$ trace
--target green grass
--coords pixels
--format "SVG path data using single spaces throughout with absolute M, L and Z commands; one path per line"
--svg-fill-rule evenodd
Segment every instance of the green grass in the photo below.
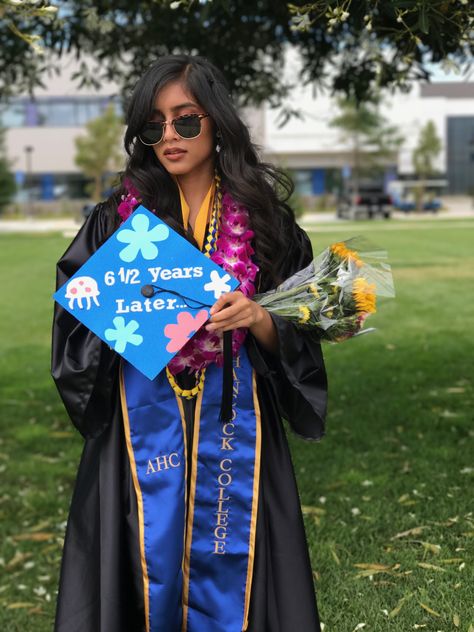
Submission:
M 327 435 L 321 443 L 306 443 L 289 434 L 318 593 L 318 604 L 326 632 L 386 632 L 469 630 L 474 624 L 472 592 L 474 524 L 472 509 L 473 457 L 473 398 L 471 317 L 474 268 L 473 221 L 425 222 L 407 229 L 406 222 L 362 222 L 330 225 L 312 234 L 316 253 L 331 242 L 362 233 L 389 251 L 397 293 L 396 300 L 386 301 L 367 323 L 378 331 L 337 346 L 324 346 L 330 389 Z M 69 423 L 49 375 L 50 329 L 55 262 L 68 244 L 61 236 L 0 236 L 0 241 L 1 322 L 0 359 L 1 440 L 0 447 L 1 502 L 0 507 L 1 540 L 0 629 L 12 632 L 30 630 L 51 631 L 63 533 L 82 442 Z

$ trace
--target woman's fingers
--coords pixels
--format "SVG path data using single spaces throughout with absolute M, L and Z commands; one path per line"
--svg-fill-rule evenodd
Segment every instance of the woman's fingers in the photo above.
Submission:
M 250 314 L 251 310 L 247 303 L 249 302 L 244 300 L 242 301 L 238 301 L 224 308 L 220 311 L 214 314 L 211 318 L 211 322 L 215 323 L 219 323 L 226 320 L 230 319 L 239 314 L 243 312 L 247 312 Z
M 249 327 L 254 323 L 255 319 L 253 306 L 254 304 L 240 292 L 232 292 L 220 297 L 211 310 L 212 314 L 210 323 L 205 327 L 209 331 L 219 330 L 225 331 L 239 327 Z
M 210 311 L 211 316 L 215 315 L 216 313 L 220 311 L 224 308 L 226 304 L 231 304 L 240 299 L 241 298 L 245 298 L 241 292 L 237 291 L 235 292 L 223 293 L 220 297 L 212 307 Z
M 242 320 L 239 320 L 232 323 L 228 325 L 222 326 L 224 327 L 220 326 L 219 328 L 222 332 L 229 331 L 240 328 L 247 328 L 250 326 L 247 318 Z

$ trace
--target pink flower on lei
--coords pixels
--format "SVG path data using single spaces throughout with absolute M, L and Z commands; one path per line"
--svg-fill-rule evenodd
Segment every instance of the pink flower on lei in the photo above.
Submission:
M 194 338 L 185 345 L 182 348 L 172 359 L 168 364 L 168 367 L 171 373 L 175 375 L 186 369 L 190 372 L 204 368 L 206 366 L 207 362 L 203 355 L 199 353 L 191 343 L 194 339 Z
M 228 235 L 237 237 L 242 241 L 248 241 L 252 239 L 254 235 L 253 231 L 249 229 L 248 224 L 249 223 L 247 210 L 241 205 L 236 205 L 229 193 L 224 193 L 222 200 L 223 208 L 227 207 L 228 210 L 225 215 L 225 220 L 220 227 L 220 231 Z
M 120 204 L 118 206 L 117 211 L 123 221 L 126 221 L 133 211 L 138 204 L 140 204 L 140 195 L 138 191 L 132 184 L 128 178 L 126 178 L 123 183 L 123 184 L 127 191 L 127 195 L 122 195 Z

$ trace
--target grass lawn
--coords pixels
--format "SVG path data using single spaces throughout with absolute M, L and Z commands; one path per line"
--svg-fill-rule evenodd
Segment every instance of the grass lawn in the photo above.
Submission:
M 386 301 L 367 324 L 377 327 L 377 332 L 324 349 L 330 385 L 327 435 L 321 443 L 309 443 L 289 435 L 304 513 L 324 632 L 408 632 L 412 630 L 474 632 L 473 573 L 474 515 L 472 505 L 474 461 L 472 333 L 467 325 L 472 317 L 474 266 L 474 220 L 432 222 L 407 229 L 406 222 L 391 221 L 383 226 L 384 222 L 363 222 L 329 225 L 311 234 L 316 253 L 329 244 L 361 232 L 389 251 L 397 292 L 397 299 Z M 51 632 L 63 534 L 82 441 L 68 421 L 49 375 L 50 327 L 55 262 L 68 243 L 60 235 L 0 235 L 0 281 L 2 286 L 0 345 L 0 471 L 1 477 L 0 630 L 8 632 Z

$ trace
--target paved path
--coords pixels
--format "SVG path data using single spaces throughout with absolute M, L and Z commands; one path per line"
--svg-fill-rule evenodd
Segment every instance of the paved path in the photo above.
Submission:
M 71 219 L 28 219 L 10 220 L 0 219 L 0 233 L 36 233 L 59 232 L 72 232 L 76 234 L 81 224 Z
M 392 218 L 409 222 L 417 221 L 438 220 L 462 219 L 469 218 L 474 218 L 474 209 L 461 208 L 445 211 L 440 211 L 436 213 L 428 212 L 419 213 L 415 212 L 406 213 L 401 211 L 396 211 L 392 212 Z M 300 221 L 302 226 L 331 222 L 345 224 L 348 220 L 344 219 L 340 219 L 336 217 L 335 213 L 329 212 L 324 213 L 321 212 L 317 213 L 306 213 Z M 378 217 L 370 221 L 388 223 L 391 221 Z M 367 218 L 361 216 L 361 220 L 366 220 Z

